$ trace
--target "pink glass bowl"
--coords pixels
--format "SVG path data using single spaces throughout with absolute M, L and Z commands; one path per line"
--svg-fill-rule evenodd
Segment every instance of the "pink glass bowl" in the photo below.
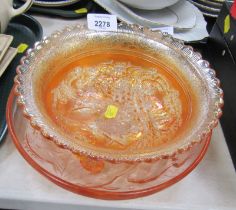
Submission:
M 210 141 L 212 130 L 216 125 L 222 113 L 223 93 L 219 86 L 219 81 L 215 76 L 215 72 L 210 67 L 208 62 L 202 59 L 201 55 L 188 46 L 168 35 L 131 25 L 120 24 L 116 32 L 100 32 L 88 30 L 85 26 L 78 25 L 53 34 L 35 45 L 34 49 L 29 50 L 18 67 L 14 90 L 17 97 L 10 95 L 7 110 L 7 118 L 9 130 L 18 149 L 28 162 L 41 173 L 57 184 L 74 192 L 93 197 L 107 199 L 127 199 L 147 195 L 165 188 L 178 181 L 194 169 L 204 155 Z M 111 119 L 106 116 L 106 111 L 111 105 L 120 111 Z M 52 82 L 52 78 L 62 78 L 59 84 Z M 57 103 L 58 95 L 60 100 L 59 105 L 50 99 L 55 97 Z M 56 104 L 55 109 L 46 110 L 52 104 Z M 69 67 L 68 71 L 60 72 L 60 68 Z M 65 128 L 70 124 L 73 129 L 68 132 Z M 44 96 L 48 93 L 56 93 L 53 97 Z M 54 118 L 49 114 L 52 110 L 56 116 Z M 92 63 L 97 59 L 102 59 L 97 63 Z M 71 81 L 70 73 L 75 76 Z M 94 56 L 92 60 L 88 60 L 89 56 Z M 47 88 L 56 84 L 52 89 Z M 187 110 L 187 115 L 182 114 Z M 120 60 L 115 60 L 117 56 Z M 65 103 L 69 108 L 65 108 Z M 105 145 L 101 146 L 102 141 Z
M 176 157 L 149 162 L 129 163 L 112 163 L 108 161 L 100 161 L 90 160 L 90 164 L 91 168 L 87 168 L 83 163 L 87 160 L 63 148 L 58 147 L 55 143 L 46 139 L 36 130 L 32 128 L 29 121 L 24 117 L 21 108 L 16 104 L 16 100 L 13 89 L 8 99 L 7 110 L 7 122 L 9 131 L 16 147 L 27 162 L 40 173 L 56 184 L 70 191 L 80 194 L 96 198 L 105 199 L 130 199 L 148 195 L 161 190 L 179 181 L 192 171 L 199 163 L 207 150 L 208 146 L 210 142 L 211 134 L 199 143 L 194 145 L 191 149 L 180 154 Z

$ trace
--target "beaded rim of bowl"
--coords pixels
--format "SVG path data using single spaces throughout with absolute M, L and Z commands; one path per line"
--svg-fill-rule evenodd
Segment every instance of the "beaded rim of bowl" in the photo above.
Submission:
M 98 152 L 100 151 L 91 150 L 81 147 L 72 147 L 60 140 L 60 135 L 56 136 L 52 129 L 47 128 L 40 117 L 41 116 L 39 110 L 27 102 L 26 92 L 25 94 L 22 76 L 23 78 L 29 70 L 30 61 L 38 54 L 35 52 L 42 50 L 50 41 L 74 30 L 81 32 L 89 31 L 85 25 L 76 25 L 71 27 L 67 27 L 60 31 L 56 31 L 51 36 L 45 37 L 42 41 L 35 43 L 34 49 L 29 49 L 21 60 L 20 64 L 16 69 L 17 74 L 14 80 L 15 84 L 15 93 L 17 96 L 17 104 L 22 106 L 24 115 L 30 120 L 32 126 L 36 129 L 40 131 L 42 135 L 48 139 L 53 140 L 57 145 L 66 149 L 69 149 L 73 152 L 87 155 L 92 158 L 118 162 L 150 161 L 155 160 L 172 158 L 179 154 L 191 149 L 194 145 L 199 143 L 209 135 L 211 134 L 212 130 L 218 123 L 219 118 L 222 114 L 223 98 L 223 92 L 220 86 L 220 81 L 216 78 L 214 70 L 210 68 L 209 61 L 203 60 L 200 53 L 194 51 L 192 47 L 184 45 L 183 41 L 175 39 L 171 35 L 157 31 L 153 32 L 149 29 L 136 25 L 123 23 L 119 23 L 117 33 L 130 33 L 148 38 L 154 41 L 161 41 L 179 52 L 194 65 L 202 71 L 203 71 L 209 86 L 214 90 L 215 97 L 214 98 L 214 108 L 211 113 L 211 117 L 206 120 L 204 130 L 201 130 L 195 138 L 172 151 L 170 151 L 160 154 L 147 153 L 140 155 L 135 154 L 131 155 L 114 155 Z

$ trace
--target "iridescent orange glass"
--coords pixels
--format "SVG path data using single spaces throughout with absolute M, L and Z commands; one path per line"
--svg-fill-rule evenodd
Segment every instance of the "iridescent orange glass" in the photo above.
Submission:
M 24 119 L 18 107 L 16 117 L 25 122 L 21 129 L 21 138 L 17 126 L 12 120 L 11 111 L 13 104 L 13 95 L 8 105 L 8 122 L 12 132 L 15 143 L 24 156 L 28 155 L 32 166 L 39 165 L 54 182 L 73 191 L 92 196 L 108 199 L 122 199 L 136 197 L 152 193 L 173 184 L 193 169 L 200 160 L 205 152 L 210 139 L 212 130 L 216 125 L 221 114 L 221 108 L 223 104 L 223 93 L 219 86 L 219 81 L 210 67 L 208 62 L 202 60 L 201 55 L 181 42 L 159 32 L 154 32 L 132 25 L 121 24 L 117 32 L 98 32 L 87 30 L 85 26 L 80 25 L 58 32 L 36 44 L 34 49 L 28 51 L 17 71 L 15 90 L 18 105 L 23 107 Z

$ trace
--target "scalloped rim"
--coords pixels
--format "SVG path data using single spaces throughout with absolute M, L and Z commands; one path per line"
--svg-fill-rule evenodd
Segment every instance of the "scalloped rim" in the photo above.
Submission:
M 55 142 L 58 146 L 63 147 L 72 151 L 73 152 L 82 154 L 87 155 L 92 158 L 99 159 L 104 159 L 109 161 L 118 162 L 126 162 L 149 161 L 161 159 L 167 159 L 175 157 L 175 156 L 191 149 L 194 145 L 199 143 L 209 135 L 211 134 L 213 128 L 218 124 L 218 120 L 222 114 L 223 98 L 223 92 L 220 86 L 220 82 L 215 76 L 215 71 L 210 68 L 209 62 L 203 60 L 201 54 L 194 51 L 192 47 L 184 45 L 183 41 L 175 39 L 171 35 L 157 31 L 153 32 L 147 28 L 132 24 L 120 23 L 118 27 L 118 32 L 134 33 L 141 36 L 147 36 L 147 38 L 157 41 L 158 39 L 155 40 L 155 37 L 161 38 L 164 44 L 170 45 L 174 50 L 178 50 L 191 62 L 201 68 L 208 73 L 211 78 L 213 87 L 217 96 L 218 100 L 215 101 L 215 106 L 212 112 L 213 118 L 197 138 L 185 144 L 178 148 L 174 151 L 168 152 L 161 154 L 156 154 L 151 153 L 140 156 L 141 155 L 122 155 L 115 157 L 108 154 L 102 154 L 99 152 L 93 150 L 87 151 L 87 149 L 82 147 L 74 149 L 62 144 L 62 142 L 58 139 L 40 123 L 41 120 L 36 117 L 31 111 L 30 113 L 31 107 L 27 107 L 25 101 L 24 92 L 21 88 L 21 84 L 20 77 L 26 73 L 20 69 L 27 67 L 29 63 L 28 57 L 34 57 L 36 51 L 40 51 L 51 39 L 56 38 L 61 35 L 65 32 L 69 32 L 77 28 L 81 31 L 88 31 L 87 27 L 84 25 L 76 25 L 72 27 L 67 27 L 60 31 L 55 31 L 52 35 L 48 37 L 44 37 L 42 41 L 36 42 L 33 49 L 27 50 L 26 54 L 21 60 L 19 65 L 16 70 L 17 74 L 14 80 L 15 84 L 15 93 L 18 97 L 17 100 L 17 104 L 22 106 L 25 117 L 29 119 L 32 126 L 36 129 L 40 131 L 43 136 Z

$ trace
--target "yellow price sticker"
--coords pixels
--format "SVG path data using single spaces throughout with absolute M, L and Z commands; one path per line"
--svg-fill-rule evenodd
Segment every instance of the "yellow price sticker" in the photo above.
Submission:
M 28 47 L 28 45 L 24 43 L 21 43 L 17 48 L 17 52 L 20 53 L 26 52 L 25 51 Z
M 105 113 L 104 116 L 109 119 L 115 118 L 118 112 L 118 107 L 117 107 L 113 105 L 108 105 Z
M 83 14 L 88 12 L 87 8 L 81 8 L 74 11 L 76 14 Z
M 224 20 L 224 33 L 228 33 L 228 32 L 230 29 L 230 17 L 231 16 L 227 15 Z

